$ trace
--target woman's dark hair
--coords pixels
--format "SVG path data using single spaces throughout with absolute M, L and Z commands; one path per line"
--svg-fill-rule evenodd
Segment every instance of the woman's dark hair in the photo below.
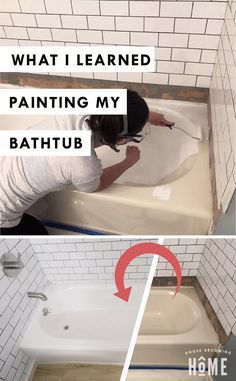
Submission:
M 109 145 L 110 147 L 114 148 L 118 141 L 123 137 L 135 137 L 143 128 L 147 121 L 149 117 L 149 110 L 147 105 L 143 98 L 136 92 L 127 89 L 127 116 L 119 115 L 92 115 L 88 122 L 91 129 L 96 138 L 103 144 Z M 128 124 L 127 132 L 123 135 L 124 127 L 124 122 L 126 118 Z

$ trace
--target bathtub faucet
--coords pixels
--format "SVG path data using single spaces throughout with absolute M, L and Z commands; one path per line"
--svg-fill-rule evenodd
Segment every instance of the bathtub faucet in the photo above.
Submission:
M 38 298 L 44 301 L 47 301 L 48 299 L 46 295 L 42 293 L 34 292 L 27 292 L 28 297 L 31 298 Z

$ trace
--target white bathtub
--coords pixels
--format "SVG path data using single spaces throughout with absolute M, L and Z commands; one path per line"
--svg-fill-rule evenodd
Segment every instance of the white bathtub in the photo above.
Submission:
M 188 365 L 189 356 L 184 353 L 188 351 L 201 350 L 205 357 L 212 354 L 203 353 L 205 349 L 217 348 L 219 341 L 218 337 L 208 318 L 205 310 L 194 288 L 192 287 L 182 287 L 180 292 L 173 298 L 175 292 L 175 288 L 169 287 L 160 287 L 151 289 L 151 290 L 140 329 L 132 360 L 132 364 L 167 365 L 171 366 Z
M 179 152 L 185 152 L 186 146 L 181 146 L 178 152 L 176 145 L 179 133 L 153 126 L 151 135 L 145 138 L 144 145 L 140 145 L 141 151 L 141 160 L 114 184 L 101 192 L 87 194 L 79 192 L 73 188 L 60 192 L 51 193 L 31 208 L 30 213 L 41 219 L 46 221 L 59 228 L 68 229 L 86 228 L 100 232 L 119 234 L 208 234 L 213 219 L 212 208 L 212 199 L 209 164 L 209 148 L 207 140 L 198 143 L 198 152 L 188 156 L 183 162 L 179 161 Z M 206 104 L 165 100 L 146 99 L 151 110 L 164 113 L 167 119 L 177 121 L 179 125 L 187 127 L 192 125 L 202 126 L 205 137 L 208 133 L 207 108 Z M 2 129 L 25 128 L 42 120 L 43 116 L 13 116 L 0 116 Z M 98 149 L 98 154 L 101 158 L 105 167 L 123 158 L 124 153 L 122 149 L 120 154 L 115 154 L 109 147 Z M 162 178 L 157 174 L 160 168 L 157 163 L 167 163 L 169 159 L 177 165 L 173 172 Z M 156 145 L 161 153 L 160 160 L 154 155 Z M 165 141 L 166 151 L 158 142 Z
M 21 343 L 21 347 L 24 352 L 41 363 L 63 362 L 72 361 L 84 363 L 109 364 L 123 364 L 125 359 L 137 314 L 144 287 L 144 284 L 137 284 L 133 286 L 131 296 L 129 303 L 125 303 L 113 295 L 115 289 L 110 285 L 67 285 L 56 284 L 49 286 L 45 293 L 48 297 L 48 301 L 40 301 L 36 310 L 25 332 Z M 43 308 L 48 308 L 49 312 L 47 316 L 43 316 Z

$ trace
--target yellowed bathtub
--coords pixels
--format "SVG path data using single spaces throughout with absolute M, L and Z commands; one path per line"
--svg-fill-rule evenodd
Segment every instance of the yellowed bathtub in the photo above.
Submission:
M 209 150 L 208 139 L 198 143 L 198 153 L 187 158 L 174 172 L 157 183 L 150 185 L 130 183 L 114 184 L 104 191 L 91 194 L 81 193 L 72 187 L 60 192 L 51 193 L 31 208 L 30 212 L 41 219 L 49 222 L 57 227 L 61 227 L 66 230 L 78 231 L 82 228 L 94 231 L 118 234 L 208 234 L 212 221 L 212 198 L 209 163 Z M 167 118 L 172 119 L 173 112 L 187 122 L 200 126 L 207 135 L 208 126 L 207 121 L 207 105 L 199 103 L 185 102 L 152 99 L 147 101 L 151 110 L 163 112 Z M 0 116 L 0 123 L 1 129 L 23 129 L 42 120 L 45 116 L 14 116 Z M 104 159 L 107 165 L 110 159 L 106 154 Z M 103 160 L 103 153 L 100 149 L 99 155 Z

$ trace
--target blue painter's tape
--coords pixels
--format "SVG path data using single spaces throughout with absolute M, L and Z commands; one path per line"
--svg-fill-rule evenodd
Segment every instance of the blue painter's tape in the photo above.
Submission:
M 130 365 L 129 369 L 132 370 L 188 370 L 188 367 L 182 366 L 168 366 L 150 365 Z
M 132 370 L 185 370 L 189 371 L 189 368 L 185 366 L 174 366 L 168 365 L 170 366 L 152 365 L 130 365 L 129 369 Z M 207 373 L 208 369 L 208 368 L 206 368 L 205 370 Z M 198 368 L 195 369 L 198 370 Z
M 47 227 L 51 227 L 57 229 L 59 229 L 72 232 L 88 235 L 109 235 L 112 233 L 98 231 L 87 228 L 78 227 L 61 223 L 54 222 L 49 220 L 43 220 L 45 219 L 41 220 L 41 223 Z

